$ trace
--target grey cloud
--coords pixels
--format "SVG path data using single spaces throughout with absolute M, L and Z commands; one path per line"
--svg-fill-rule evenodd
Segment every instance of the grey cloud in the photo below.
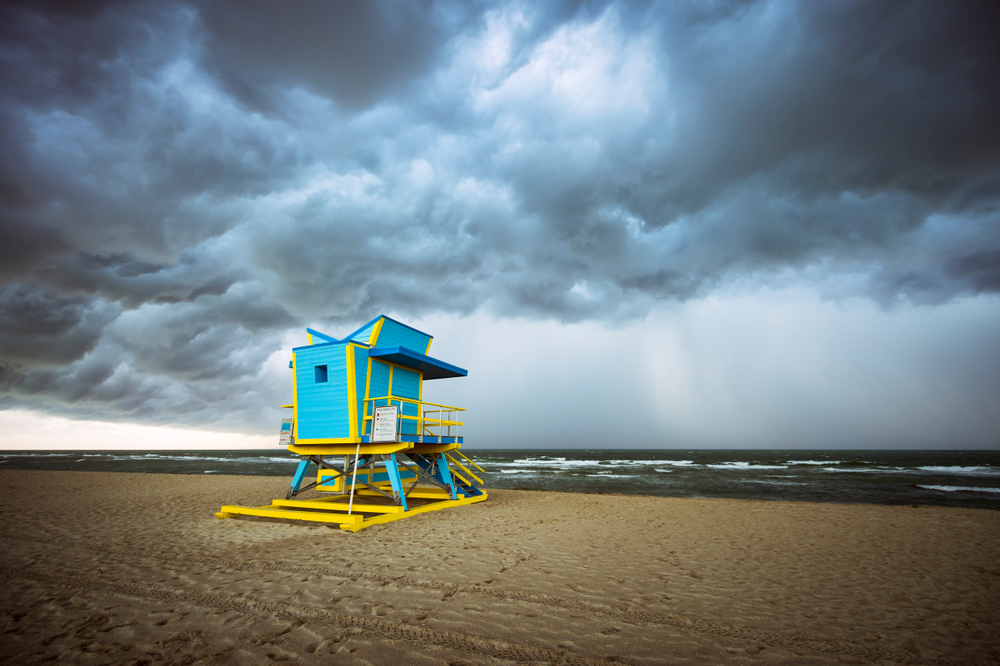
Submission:
M 993 249 L 976 251 L 953 260 L 948 267 L 949 276 L 958 278 L 967 281 L 971 291 L 979 291 L 1000 292 L 1000 250 Z
M 130 308 L 138 307 L 145 303 L 177 303 L 196 300 L 203 295 L 223 295 L 229 288 L 247 277 L 247 271 L 235 270 L 228 263 L 221 265 L 211 260 L 207 252 L 187 251 L 176 264 L 164 264 L 139 260 L 131 253 L 103 256 L 80 252 L 47 268 L 35 272 L 45 284 L 64 293 L 100 294 L 104 299 L 117 301 Z
M 851 284 L 849 291 L 888 306 L 906 300 L 931 304 L 998 290 L 1000 169 L 998 12 L 991 3 L 792 2 L 465 4 L 199 2 L 7 5 L 0 16 L 0 298 L 3 402 L 75 415 L 168 422 L 171 414 L 217 424 L 241 414 L 246 429 L 264 428 L 269 388 L 251 385 L 287 329 L 309 324 L 348 327 L 385 310 L 409 316 L 477 311 L 570 321 L 644 316 L 654 302 L 706 295 L 732 281 L 796 273 L 803 279 Z
M 107 324 L 97 345 L 73 362 L 54 367 L 36 365 L 21 369 L 8 382 L 8 393 L 0 398 L 0 407 L 33 407 L 68 416 L 165 424 L 177 422 L 211 428 L 244 430 L 262 426 L 260 406 L 274 407 L 282 399 L 273 379 L 260 380 L 262 363 L 278 348 L 289 321 L 283 311 L 261 301 L 251 293 L 238 294 L 238 302 L 226 302 L 229 296 L 203 297 L 192 303 L 147 306 L 123 313 Z
M 205 2 L 198 5 L 208 46 L 205 55 L 206 65 L 226 86 L 231 93 L 252 107 L 273 111 L 282 105 L 272 99 L 291 86 L 306 85 L 347 109 L 361 109 L 381 101 L 387 95 L 398 93 L 431 70 L 450 30 L 460 29 L 468 10 L 463 4 L 370 2 L 298 2 L 290 5 L 254 0 L 250 2 Z
M 1000 55 L 993 42 L 1000 23 L 997 7 L 988 3 L 965 5 L 961 10 L 934 2 L 884 3 L 755 4 L 731 18 L 690 32 L 667 31 L 664 41 L 686 103 L 681 110 L 691 131 L 685 136 L 683 154 L 690 159 L 685 177 L 694 191 L 712 199 L 720 186 L 755 174 L 773 172 L 778 185 L 806 193 L 848 190 L 864 194 L 872 191 L 899 190 L 921 196 L 936 204 L 955 196 L 981 176 L 996 176 L 1000 131 L 991 120 L 1000 105 L 1000 91 L 991 83 Z
M 221 379 L 233 380 L 257 374 L 262 364 L 280 341 L 280 335 L 292 322 L 282 310 L 270 304 L 254 302 L 252 293 L 235 296 L 205 296 L 192 303 L 148 306 L 123 314 L 107 331 L 108 338 L 120 346 L 131 366 L 139 370 L 184 380 Z
M 117 317 L 118 308 L 110 304 L 83 297 L 63 297 L 30 284 L 14 284 L 6 287 L 0 294 L 0 355 L 9 362 L 20 364 L 60 365 L 80 359 L 96 345 L 105 326 Z

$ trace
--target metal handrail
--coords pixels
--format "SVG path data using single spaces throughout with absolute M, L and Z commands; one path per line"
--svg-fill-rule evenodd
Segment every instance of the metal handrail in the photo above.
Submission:
M 439 404 L 421 400 L 408 398 L 400 396 L 391 395 L 379 397 L 362 399 L 365 402 L 383 400 L 391 400 L 419 404 L 429 405 L 441 408 L 447 411 L 468 411 L 464 408 L 462 408 Z
M 399 413 L 398 417 L 402 420 L 417 421 L 417 429 L 420 433 L 431 436 L 442 436 L 442 433 L 435 433 L 429 428 L 447 428 L 447 432 L 444 436 L 452 436 L 451 429 L 455 426 L 457 438 L 457 427 L 464 425 L 463 421 L 453 420 L 452 415 L 456 412 L 462 412 L 466 409 L 398 396 L 389 395 L 372 398 L 365 398 L 362 402 L 370 402 L 385 401 L 389 404 L 395 402 L 414 404 L 418 406 L 418 416 Z M 373 415 L 364 414 L 362 425 L 362 434 L 368 435 L 368 422 L 373 420 Z M 423 406 L 437 407 L 438 409 L 422 410 Z M 428 414 L 436 414 L 440 415 L 436 418 L 428 417 Z M 368 412 L 367 405 L 364 411 Z

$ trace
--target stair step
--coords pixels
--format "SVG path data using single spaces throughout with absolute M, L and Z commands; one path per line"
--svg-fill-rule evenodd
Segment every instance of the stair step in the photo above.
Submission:
M 347 512 L 349 503 L 339 498 L 337 501 L 323 500 L 272 500 L 272 506 L 283 507 L 297 507 L 335 512 Z M 404 513 L 403 507 L 394 505 L 363 504 L 355 502 L 352 507 L 352 511 L 389 514 Z
M 256 516 L 331 523 L 358 525 L 363 521 L 363 516 L 354 514 L 350 515 L 332 512 L 322 513 L 314 511 L 302 511 L 284 510 L 264 507 L 223 506 L 218 513 L 236 515 L 251 515 Z

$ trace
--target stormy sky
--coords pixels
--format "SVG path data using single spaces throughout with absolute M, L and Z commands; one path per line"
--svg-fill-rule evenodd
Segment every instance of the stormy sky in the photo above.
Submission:
M 1000 417 L 1000 11 L 994 2 L 469 2 L 7 2 L 0 12 L 0 408 L 29 424 L 50 417 L 258 435 L 274 433 L 290 395 L 289 348 L 303 343 L 305 325 L 341 336 L 382 312 L 423 328 L 437 337 L 431 354 L 470 369 L 470 378 L 434 386 L 430 397 L 470 407 L 470 433 L 483 446 L 999 447 Z

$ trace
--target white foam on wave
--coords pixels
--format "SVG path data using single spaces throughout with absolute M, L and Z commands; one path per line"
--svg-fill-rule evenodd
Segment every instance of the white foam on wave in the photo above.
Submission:
M 598 465 L 600 461 L 588 460 L 568 460 L 563 457 L 558 458 L 533 458 L 517 459 L 505 465 L 509 466 L 530 467 L 569 467 L 592 466 Z
M 593 459 L 572 460 L 562 457 L 554 458 L 540 457 L 532 458 L 517 459 L 508 463 L 491 461 L 486 464 L 509 467 L 521 467 L 532 468 L 545 467 L 568 468 L 591 467 L 606 468 L 644 466 L 677 466 L 681 467 L 694 465 L 694 461 L 688 460 L 646 460 L 624 459 L 597 460 Z
M 713 464 L 708 464 L 706 467 L 718 469 L 729 469 L 752 470 L 779 469 L 787 469 L 787 465 L 761 465 L 744 462 L 729 462 L 731 463 Z
M 207 461 L 211 460 L 222 461 L 232 461 L 232 458 L 211 457 L 210 456 L 157 454 L 147 454 L 143 455 L 135 455 L 123 456 L 118 459 L 131 460 L 186 460 Z
M 841 467 L 826 467 L 821 469 L 824 471 L 842 473 L 886 473 L 896 471 L 902 471 L 904 468 L 863 468 Z
M 948 492 L 966 491 L 973 492 L 996 493 L 1000 493 L 1000 488 L 971 487 L 959 486 L 927 485 L 918 485 L 917 487 L 924 489 Z
M 790 465 L 834 465 L 841 464 L 841 461 L 820 461 L 808 460 L 804 461 L 798 460 L 790 460 L 786 462 Z
M 810 485 L 806 482 L 784 481 L 772 481 L 761 479 L 751 479 L 747 482 L 754 483 L 764 484 L 771 485 Z
M 622 459 L 611 459 L 613 460 L 593 461 L 594 466 L 604 469 L 629 469 L 644 468 L 667 465 L 671 466 L 684 467 L 694 465 L 693 461 L 648 460 Z
M 156 453 L 152 454 L 117 456 L 109 456 L 114 461 L 123 460 L 128 461 L 132 460 L 150 462 L 154 461 L 215 462 L 234 464 L 268 464 L 276 462 L 298 462 L 297 458 L 263 456 L 250 456 L 232 457 L 188 455 L 176 455 Z
M 929 472 L 965 475 L 996 475 L 1000 474 L 1000 469 L 986 466 L 923 466 L 918 468 L 919 470 Z

